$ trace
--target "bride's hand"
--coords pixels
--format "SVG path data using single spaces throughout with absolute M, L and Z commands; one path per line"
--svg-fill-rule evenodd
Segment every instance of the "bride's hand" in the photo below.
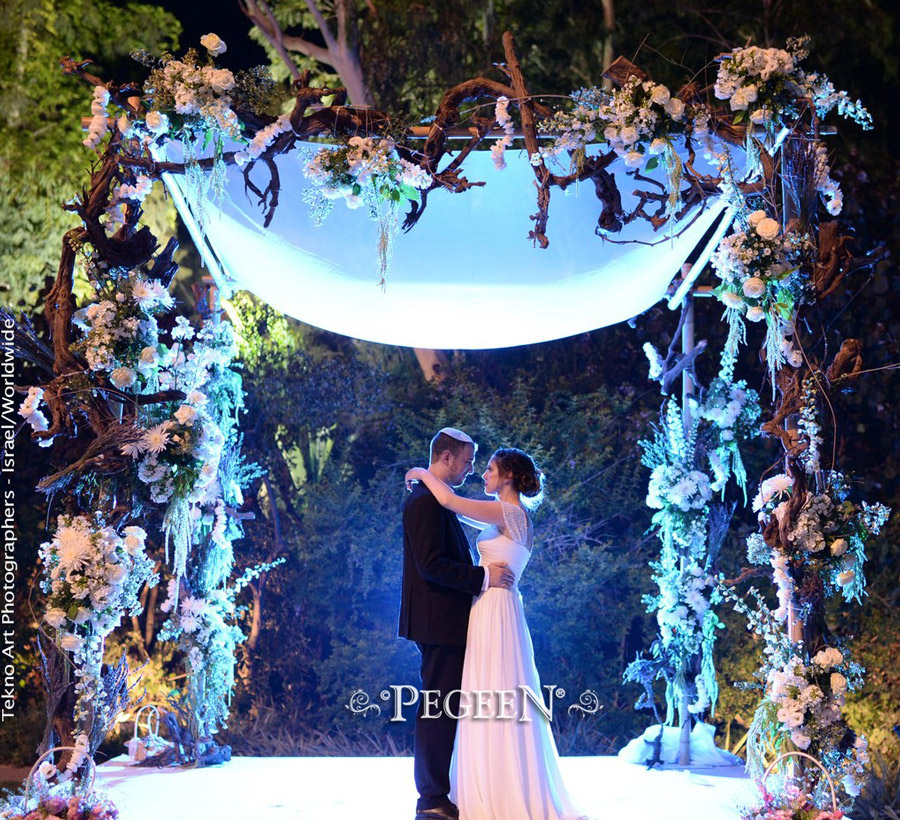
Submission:
M 406 489 L 410 491 L 412 490 L 412 483 L 421 479 L 421 475 L 426 471 L 422 468 L 412 468 L 405 474 L 405 481 Z

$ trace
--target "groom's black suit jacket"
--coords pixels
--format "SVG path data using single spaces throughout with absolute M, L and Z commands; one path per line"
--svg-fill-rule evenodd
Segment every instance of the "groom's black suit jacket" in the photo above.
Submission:
M 486 569 L 474 566 L 469 546 L 456 515 L 441 506 L 422 481 L 417 483 L 405 503 L 403 510 L 403 545 L 404 553 L 399 636 L 424 644 L 465 646 L 471 597 L 481 593 Z

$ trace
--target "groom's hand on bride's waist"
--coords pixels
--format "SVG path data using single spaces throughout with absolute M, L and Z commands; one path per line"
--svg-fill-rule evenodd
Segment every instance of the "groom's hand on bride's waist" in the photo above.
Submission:
M 490 587 L 498 587 L 508 589 L 512 587 L 515 581 L 514 573 L 509 569 L 507 562 L 499 562 L 491 564 L 487 567 L 490 579 L 489 584 Z

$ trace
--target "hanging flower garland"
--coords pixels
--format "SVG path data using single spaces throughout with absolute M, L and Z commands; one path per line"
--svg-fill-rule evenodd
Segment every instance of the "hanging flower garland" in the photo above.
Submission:
M 76 682 L 75 723 L 78 734 L 91 733 L 90 755 L 96 750 L 117 715 L 104 712 L 111 704 L 105 696 L 102 669 L 104 638 L 118 626 L 124 615 L 138 615 L 142 610 L 138 594 L 145 584 L 152 587 L 158 582 L 152 562 L 144 553 L 146 532 L 138 526 L 125 526 L 121 535 L 104 521 L 102 513 L 92 515 L 60 516 L 52 539 L 42 544 L 39 551 L 42 571 L 41 588 L 47 595 L 47 609 L 42 620 L 55 632 L 54 639 L 58 647 L 71 656 Z
M 793 343 L 793 321 L 798 305 L 808 298 L 807 287 L 808 278 L 802 266 L 805 258 L 815 251 L 811 240 L 794 232 L 783 233 L 778 222 L 761 209 L 750 213 L 742 229 L 723 238 L 711 257 L 711 265 L 722 283 L 714 292 L 725 306 L 729 324 L 734 325 L 745 320 L 766 323 L 766 361 L 773 383 L 777 372 L 785 363 L 798 368 L 803 363 L 802 353 Z
M 430 186 L 431 176 L 424 169 L 397 155 L 393 139 L 386 137 L 376 142 L 372 137 L 353 136 L 345 147 L 320 149 L 305 166 L 305 176 L 313 183 L 311 188 L 304 192 L 304 200 L 309 204 L 311 216 L 316 224 L 321 224 L 331 211 L 335 200 L 342 199 L 351 210 L 365 205 L 371 218 L 379 223 L 380 235 L 378 245 L 380 284 L 384 285 L 399 227 L 400 208 L 410 202 L 421 202 L 420 191 Z

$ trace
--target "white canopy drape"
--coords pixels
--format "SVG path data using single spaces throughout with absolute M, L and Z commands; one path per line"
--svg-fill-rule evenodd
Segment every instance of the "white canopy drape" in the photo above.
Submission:
M 262 209 L 246 191 L 240 168 L 228 168 L 227 195 L 220 207 L 210 202 L 203 233 L 187 201 L 183 176 L 167 175 L 166 183 L 211 272 L 222 289 L 247 289 L 282 311 L 309 324 L 360 339 L 396 345 L 437 349 L 477 349 L 507 347 L 564 337 L 627 320 L 659 301 L 681 266 L 713 226 L 697 261 L 703 263 L 731 222 L 722 202 L 713 198 L 678 224 L 654 232 L 648 222 L 637 218 L 610 242 L 594 234 L 600 207 L 591 181 L 551 194 L 548 249 L 537 248 L 526 238 L 537 203 L 534 177 L 524 152 L 507 150 L 507 169 L 495 170 L 489 152 L 473 152 L 464 164 L 467 178 L 488 183 L 460 194 L 432 191 L 425 214 L 410 232 L 398 236 L 385 290 L 378 286 L 377 225 L 363 209 L 349 210 L 340 199 L 322 226 L 314 226 L 302 197 L 308 185 L 302 170 L 311 153 L 282 154 L 276 160 L 281 183 L 278 208 L 269 227 L 264 229 Z M 619 161 L 613 168 L 627 210 L 635 188 L 648 189 L 648 183 L 636 183 Z M 253 170 L 253 181 L 265 188 L 267 172 L 260 162 Z M 180 160 L 179 146 L 174 145 L 168 157 Z M 662 180 L 661 169 L 650 174 Z

